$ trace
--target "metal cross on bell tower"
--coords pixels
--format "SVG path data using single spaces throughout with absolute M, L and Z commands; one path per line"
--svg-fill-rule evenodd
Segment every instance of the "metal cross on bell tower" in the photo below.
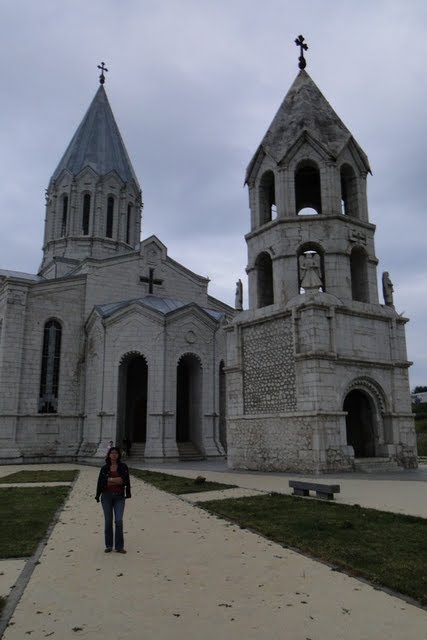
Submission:
M 295 40 L 295 44 L 300 47 L 299 65 L 298 65 L 300 69 L 305 69 L 306 65 L 306 61 L 304 57 L 304 51 L 308 50 L 308 45 L 304 43 L 305 38 L 301 35 L 299 35 Z
M 103 85 L 105 82 L 105 78 L 104 71 L 108 73 L 108 69 L 105 67 L 105 63 L 101 61 L 101 65 L 98 65 L 98 69 L 102 70 L 101 71 L 101 73 L 99 77 L 100 84 Z

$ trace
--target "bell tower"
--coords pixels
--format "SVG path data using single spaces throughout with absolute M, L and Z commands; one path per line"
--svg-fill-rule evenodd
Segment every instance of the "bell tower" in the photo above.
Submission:
M 248 258 L 249 310 L 238 314 L 227 331 L 229 344 L 228 381 L 229 390 L 228 457 L 232 467 L 302 471 L 329 471 L 355 468 L 374 458 L 376 464 L 387 461 L 388 465 L 416 466 L 415 436 L 411 412 L 404 327 L 407 320 L 396 313 L 390 296 L 380 305 L 377 282 L 377 260 L 374 242 L 375 225 L 369 221 L 366 182 L 370 170 L 368 158 L 306 71 L 306 45 L 301 35 L 295 41 L 300 48 L 299 72 L 247 168 L 246 181 L 249 190 L 250 230 L 246 236 Z
M 140 239 L 141 223 L 141 190 L 114 117 L 104 88 L 106 67 L 102 62 L 99 87 L 90 106 L 51 178 L 46 193 L 46 214 L 42 264 L 39 273 L 47 278 L 64 275 L 85 258 L 104 258 L 131 252 Z

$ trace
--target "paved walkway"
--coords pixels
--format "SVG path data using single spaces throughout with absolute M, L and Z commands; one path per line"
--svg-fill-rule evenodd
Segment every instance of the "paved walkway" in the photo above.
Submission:
M 126 555 L 103 553 L 103 521 L 101 507 L 93 500 L 98 469 L 73 465 L 59 465 L 63 468 L 80 468 L 80 475 L 43 551 L 4 634 L 3 640 L 101 638 L 105 640 L 194 640 L 229 640 L 239 638 L 258 640 L 427 640 L 427 612 L 363 583 L 207 514 L 186 500 L 162 492 L 133 478 L 133 498 L 126 503 L 125 528 Z M 387 479 L 345 477 L 339 480 L 342 488 L 339 500 L 419 514 L 427 517 L 425 474 L 418 472 Z M 229 473 L 222 466 L 205 464 L 190 468 L 162 465 L 161 470 L 191 476 L 202 475 L 230 481 L 251 491 L 287 489 L 287 474 Z M 15 467 L 0 467 L 0 475 L 8 475 Z

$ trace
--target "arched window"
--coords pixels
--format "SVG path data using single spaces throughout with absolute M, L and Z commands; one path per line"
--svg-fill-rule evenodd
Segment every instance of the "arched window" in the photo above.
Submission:
M 358 204 L 357 179 L 353 168 L 349 165 L 346 164 L 341 167 L 340 175 L 341 179 L 341 195 L 342 213 L 357 218 L 359 217 Z
M 277 216 L 275 192 L 275 180 L 274 173 L 269 170 L 262 175 L 259 187 L 259 196 L 260 226 L 272 220 Z
M 350 259 L 351 280 L 352 296 L 353 300 L 364 302 L 369 302 L 368 272 L 367 267 L 367 255 L 365 251 L 362 247 L 354 247 L 351 252 Z
M 126 227 L 126 244 L 130 244 L 131 223 L 132 219 L 132 204 L 128 204 L 127 208 Z
M 106 233 L 106 237 L 111 238 L 112 238 L 113 234 L 114 207 L 114 199 L 111 195 L 107 200 L 107 210 Z
M 57 413 L 58 397 L 59 370 L 60 364 L 61 336 L 62 332 L 60 323 L 55 320 L 50 320 L 45 325 L 44 330 L 42 356 L 40 388 L 39 404 L 38 413 Z
M 320 173 L 318 167 L 314 162 L 308 160 L 301 163 L 298 167 L 295 174 L 295 187 L 296 209 L 296 213 L 300 215 L 313 214 L 319 214 L 322 212 L 321 197 L 321 192 Z
M 67 227 L 68 205 L 68 196 L 64 195 L 62 199 L 62 209 L 61 230 L 61 236 L 65 236 L 66 234 Z
M 222 445 L 225 451 L 227 450 L 226 427 L 226 384 L 225 365 L 222 359 L 219 366 L 219 438 Z
M 316 291 L 325 291 L 325 280 L 324 257 L 324 252 L 321 246 L 314 243 L 307 243 L 299 248 L 297 255 L 298 261 L 298 286 L 300 294 L 304 293 L 309 290 Z
M 262 252 L 257 258 L 255 264 L 257 275 L 257 307 L 259 308 L 274 304 L 273 273 L 272 259 L 267 252 Z
M 91 206 L 91 197 L 89 194 L 85 194 L 83 198 L 83 204 L 82 227 L 82 231 L 83 235 L 89 235 L 90 210 Z

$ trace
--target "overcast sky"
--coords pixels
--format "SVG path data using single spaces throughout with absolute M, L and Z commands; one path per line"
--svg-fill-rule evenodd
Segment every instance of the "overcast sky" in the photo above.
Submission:
M 426 260 L 427 152 L 427 3 L 423 0 L 119 0 L 36 0 L 1 0 L 0 7 L 1 131 L 0 142 L 0 169 L 3 183 L 0 193 L 0 268 L 36 273 L 40 263 L 44 216 L 44 192 L 50 177 L 99 86 L 97 64 L 104 60 L 109 69 L 105 89 L 143 191 L 143 238 L 155 233 L 167 246 L 169 255 L 194 271 L 211 279 L 210 293 L 233 306 L 236 279 L 243 279 L 246 299 L 246 247 L 243 235 L 249 230 L 248 198 L 243 184 L 245 169 L 298 71 L 295 37 L 302 32 L 308 44 L 307 71 L 367 154 L 373 171 L 368 184 L 370 220 L 377 225 L 376 253 L 379 260 L 378 275 L 388 270 L 395 287 L 396 310 L 411 319 L 407 327 L 408 357 L 415 362 L 410 371 L 411 386 L 427 383 L 427 264 Z

